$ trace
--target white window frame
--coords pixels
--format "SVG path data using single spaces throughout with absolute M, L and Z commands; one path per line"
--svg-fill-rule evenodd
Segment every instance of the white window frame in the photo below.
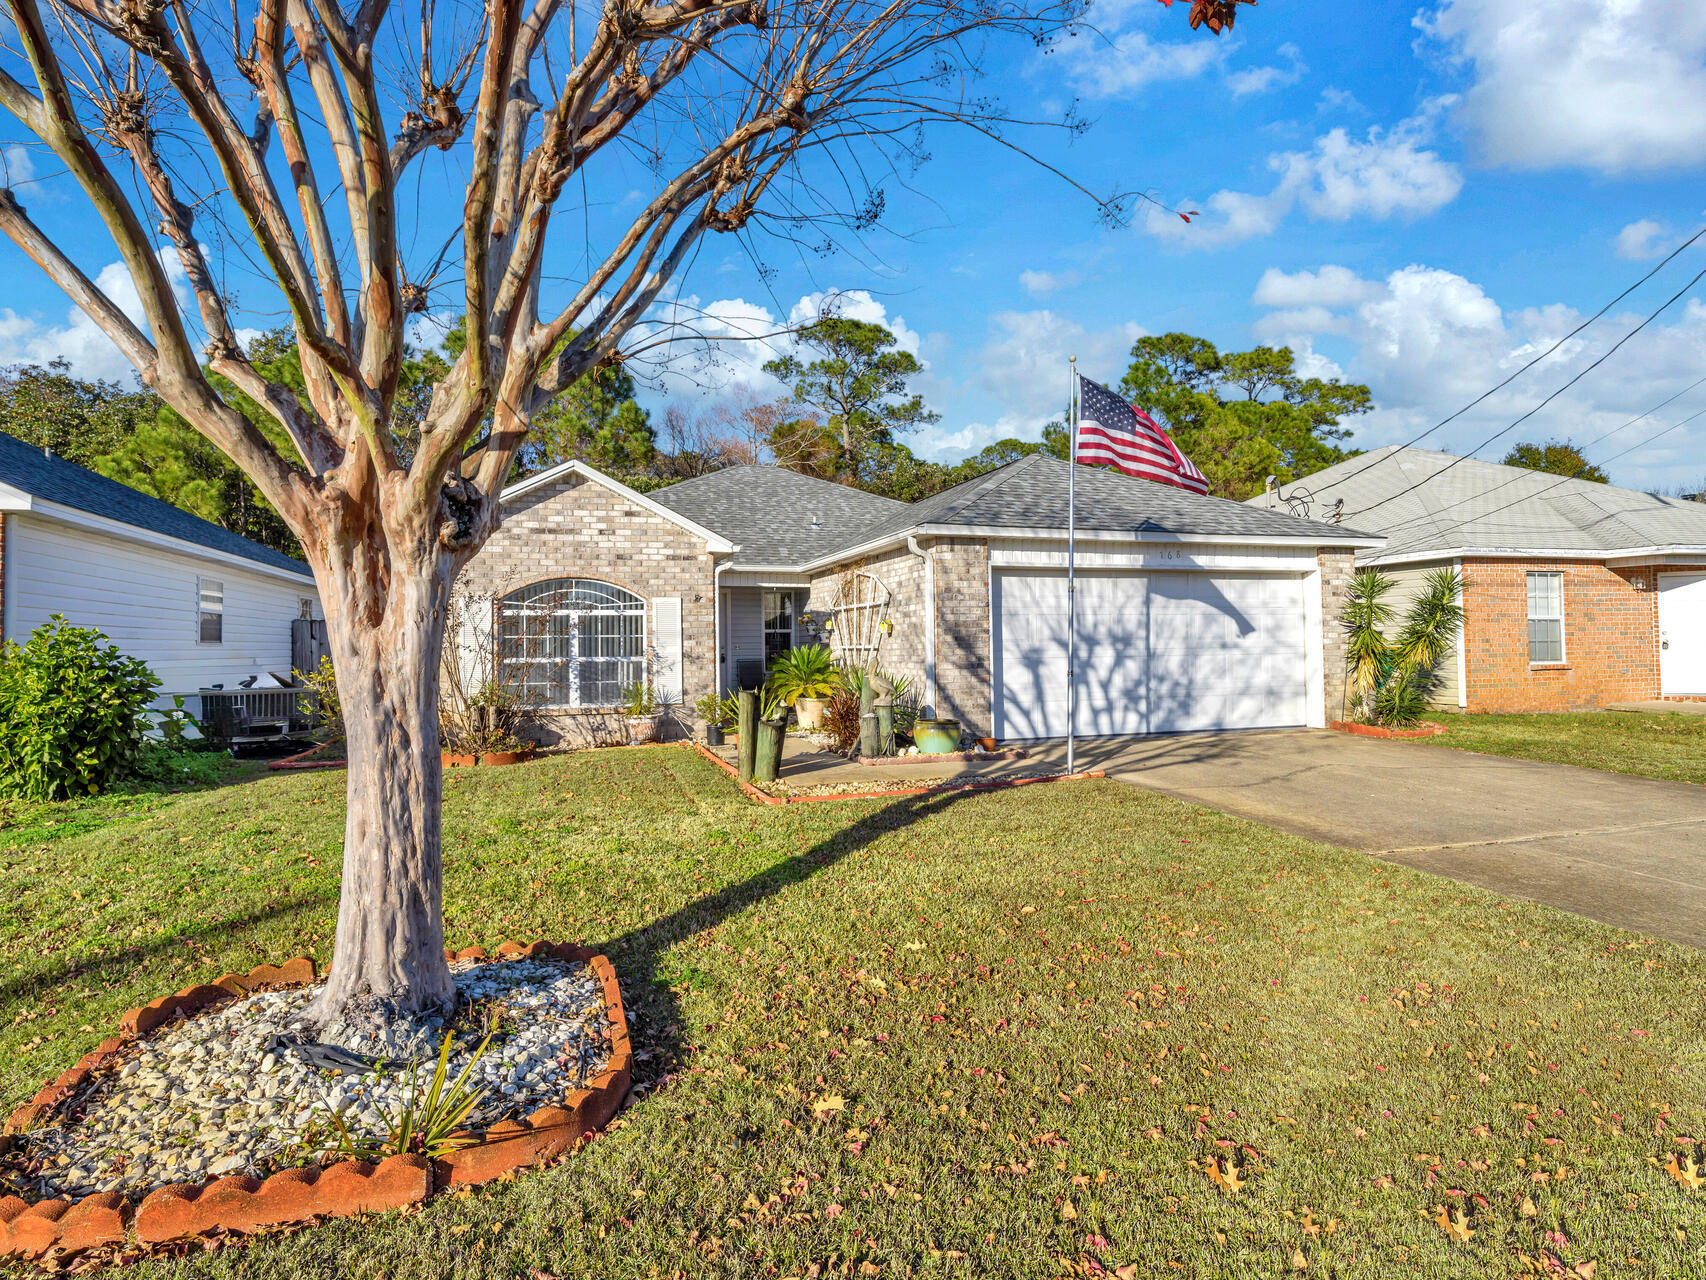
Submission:
M 515 590 L 495 602 L 493 643 L 497 645 L 496 662 L 499 680 L 510 684 L 513 670 L 560 665 L 567 668 L 568 701 L 543 701 L 531 706 L 542 711 L 609 711 L 619 705 L 580 702 L 580 620 L 587 615 L 621 616 L 639 621 L 639 651 L 640 679 L 650 685 L 651 628 L 647 600 L 620 584 L 601 579 L 578 578 L 546 579 Z M 530 615 L 537 617 L 568 617 L 567 633 L 560 638 L 571 652 L 568 658 L 549 660 L 512 656 L 504 650 L 505 618 Z M 603 589 L 628 598 L 605 605 L 565 601 L 551 596 L 525 602 L 515 599 L 526 591 L 557 584 L 571 584 L 558 589 L 568 596 L 589 589 Z M 525 676 L 521 686 L 525 698 Z M 626 657 L 623 662 L 637 661 Z
M 1529 570 L 1525 577 L 1525 643 L 1528 648 L 1528 660 L 1530 668 L 1546 668 L 1568 665 L 1564 573 L 1556 570 Z M 1554 659 L 1536 660 L 1533 655 L 1533 641 L 1529 633 L 1529 624 L 1537 621 L 1555 621 L 1558 626 L 1558 657 Z M 1556 579 L 1557 614 L 1535 614 L 1534 609 L 1533 579 L 1542 577 Z
M 223 646 L 223 631 L 225 592 L 223 579 L 216 579 L 197 576 L 196 583 L 195 637 L 197 645 Z M 218 639 L 209 640 L 204 637 L 204 620 L 211 615 L 220 618 L 220 633 Z M 217 597 L 213 607 L 209 607 L 210 588 Z

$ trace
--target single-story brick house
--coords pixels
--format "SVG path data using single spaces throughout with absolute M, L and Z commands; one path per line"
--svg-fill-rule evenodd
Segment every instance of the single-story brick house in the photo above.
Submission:
M 543 736 L 574 743 L 613 737 L 620 731 L 614 704 L 623 686 L 646 677 L 673 707 L 676 732 L 699 729 L 691 704 L 704 693 L 756 685 L 770 658 L 796 644 L 825 642 L 841 657 L 907 677 L 921 703 L 981 736 L 1023 740 L 1061 736 L 1066 729 L 1065 596 L 1067 463 L 1036 455 L 917 503 L 905 504 L 770 466 L 735 466 L 642 495 L 580 461 L 559 465 L 506 490 L 504 524 L 465 570 L 458 591 L 490 603 L 494 637 L 464 637 L 463 644 L 490 647 L 508 682 L 525 688 L 544 710 Z M 1375 536 L 1087 467 L 1078 474 L 1079 732 L 1085 736 L 1322 724 L 1339 706 L 1343 667 L 1337 608 L 1356 552 L 1378 546 Z
M 1359 551 L 1357 565 L 1377 566 L 1398 581 L 1392 600 L 1403 608 L 1431 569 L 1450 566 L 1463 573 L 1465 621 L 1455 661 L 1443 674 L 1440 701 L 1473 712 L 1534 712 L 1597 709 L 1616 702 L 1657 699 L 1706 700 L 1706 504 L 1429 451 L 1390 446 L 1322 470 L 1250 503 L 1322 518 L 1338 509 L 1344 521 L 1386 537 L 1384 545 Z

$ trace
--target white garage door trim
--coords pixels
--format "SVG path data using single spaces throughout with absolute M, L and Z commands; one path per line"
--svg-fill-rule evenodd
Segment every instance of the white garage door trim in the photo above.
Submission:
M 1659 573 L 1658 578 L 1658 619 L 1660 638 L 1660 696 L 1706 696 L 1706 573 Z
M 1311 694 L 1319 695 L 1318 617 L 1307 605 L 1315 573 L 1145 572 L 1141 573 L 1082 573 L 1078 576 L 1078 735 L 1088 737 L 1226 729 L 1294 727 L 1310 723 Z M 991 573 L 991 700 L 995 735 L 1009 740 L 1064 737 L 1066 725 L 1065 632 L 1065 574 L 1046 570 L 1005 569 Z

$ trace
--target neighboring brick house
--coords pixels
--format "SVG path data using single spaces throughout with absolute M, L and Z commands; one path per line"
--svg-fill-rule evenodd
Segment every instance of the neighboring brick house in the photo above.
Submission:
M 1066 727 L 1065 583 L 1067 463 L 1037 455 L 912 505 L 772 467 L 734 467 L 641 495 L 579 461 L 553 468 L 507 490 L 505 524 L 464 572 L 458 590 L 482 601 L 486 630 L 461 642 L 494 655 L 508 681 L 524 686 L 544 710 L 543 737 L 587 743 L 617 736 L 620 687 L 645 678 L 670 705 L 674 733 L 699 730 L 691 704 L 706 691 L 754 686 L 777 654 L 797 644 L 826 642 L 842 661 L 907 677 L 920 704 L 982 736 L 1022 740 L 1060 736 Z M 1338 609 L 1352 556 L 1379 538 L 1085 467 L 1078 472 L 1078 732 L 1084 736 L 1322 724 L 1337 708 L 1340 673 L 1324 657 L 1339 636 Z
M 1393 446 L 1343 462 L 1250 503 L 1319 516 L 1340 510 L 1343 520 L 1386 537 L 1385 545 L 1360 552 L 1357 565 L 1379 567 L 1398 582 L 1392 599 L 1402 610 L 1432 569 L 1455 567 L 1465 577 L 1463 631 L 1438 693 L 1440 703 L 1473 712 L 1537 712 L 1596 709 L 1615 703 L 1652 700 L 1706 700 L 1706 504 L 1435 452 Z

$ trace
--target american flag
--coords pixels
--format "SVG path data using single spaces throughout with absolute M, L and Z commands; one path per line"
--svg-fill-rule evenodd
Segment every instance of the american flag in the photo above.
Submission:
M 1079 375 L 1080 409 L 1076 446 L 1076 460 L 1082 463 L 1105 463 L 1135 477 L 1171 484 L 1194 492 L 1206 494 L 1209 486 L 1203 475 L 1153 419 L 1101 385 Z

